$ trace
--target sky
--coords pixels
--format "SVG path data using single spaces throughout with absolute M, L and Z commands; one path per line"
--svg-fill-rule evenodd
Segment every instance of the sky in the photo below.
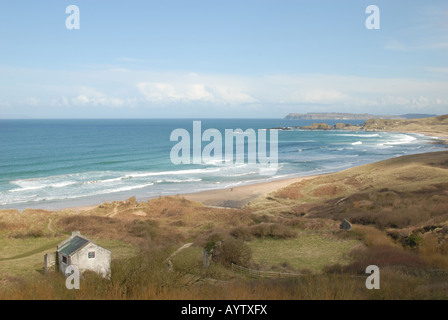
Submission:
M 119 1 L 91 0 L 0 1 L 0 118 L 272 118 L 280 118 L 289 113 L 324 112 L 372 113 L 377 115 L 418 113 L 448 114 L 448 0 L 204 0 L 137 0 Z M 376 5 L 379 10 L 379 29 L 368 29 L 365 24 L 372 12 L 366 13 L 368 5 Z M 66 20 L 72 18 L 65 8 L 75 4 L 79 9 L 79 29 L 67 29 Z

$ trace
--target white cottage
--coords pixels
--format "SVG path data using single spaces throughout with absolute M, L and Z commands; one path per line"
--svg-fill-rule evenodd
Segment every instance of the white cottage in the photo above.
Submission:
M 56 262 L 60 271 L 64 274 L 67 267 L 71 265 L 78 267 L 80 274 L 88 270 L 93 271 L 105 277 L 109 277 L 110 275 L 111 252 L 108 250 L 96 244 L 91 240 L 81 235 L 79 231 L 72 233 L 71 237 L 65 240 L 58 245 L 56 255 Z

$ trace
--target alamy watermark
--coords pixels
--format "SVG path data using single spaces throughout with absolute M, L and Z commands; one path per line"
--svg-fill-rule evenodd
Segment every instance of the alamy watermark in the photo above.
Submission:
M 77 266 L 71 265 L 69 265 L 64 271 L 66 278 L 67 276 L 66 280 L 65 285 L 68 290 L 72 290 L 74 289 L 79 290 L 80 288 L 80 272 Z
M 365 284 L 367 289 L 371 290 L 374 289 L 380 289 L 380 271 L 378 266 L 374 265 L 369 265 L 366 269 L 365 273 L 370 274 L 367 278 Z
M 224 138 L 221 132 L 216 129 L 208 129 L 202 132 L 202 125 L 201 121 L 193 121 L 193 125 L 192 136 L 187 129 L 180 128 L 173 130 L 170 136 L 170 140 L 179 142 L 173 146 L 170 153 L 171 162 L 176 165 L 183 164 L 212 164 L 229 166 L 243 164 L 249 164 L 258 167 L 260 175 L 276 175 L 278 168 L 278 130 L 274 130 L 258 129 L 258 135 L 255 129 L 248 129 L 244 131 L 240 129 L 225 129 Z M 203 142 L 208 142 L 203 148 Z M 269 132 L 269 140 L 268 136 L 267 132 Z
M 68 30 L 80 30 L 80 10 L 78 6 L 74 5 L 70 5 L 66 7 L 66 14 L 70 14 L 66 19 L 65 25 Z M 365 13 L 369 15 L 365 21 L 365 25 L 367 29 L 371 30 L 375 29 L 376 30 L 380 29 L 380 10 L 378 6 L 374 5 L 370 5 L 366 8 Z
M 378 6 L 374 5 L 369 5 L 366 9 L 365 14 L 370 14 L 367 18 L 365 22 L 365 25 L 368 30 L 370 30 L 374 29 L 379 30 L 380 28 L 380 10 Z
M 80 28 L 80 10 L 78 6 L 74 5 L 68 5 L 66 9 L 66 14 L 70 14 L 66 19 L 66 28 L 69 30 L 74 30 L 72 29 L 79 30 Z

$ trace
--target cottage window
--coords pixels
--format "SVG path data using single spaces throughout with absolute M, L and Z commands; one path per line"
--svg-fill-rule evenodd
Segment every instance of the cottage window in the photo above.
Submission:
M 62 256 L 62 262 L 66 264 L 67 264 L 68 260 L 66 256 Z
M 95 252 L 89 252 L 88 254 L 88 258 L 91 259 L 91 258 L 95 258 Z

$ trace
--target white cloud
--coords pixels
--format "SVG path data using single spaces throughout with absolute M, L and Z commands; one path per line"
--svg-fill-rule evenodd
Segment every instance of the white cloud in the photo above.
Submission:
M 336 111 L 394 114 L 409 113 L 410 109 L 425 113 L 448 113 L 448 81 L 443 76 L 438 79 L 384 78 L 321 74 L 281 74 L 258 76 L 219 74 L 205 74 L 190 72 L 158 72 L 128 69 L 122 70 L 109 68 L 100 70 L 72 71 L 69 77 L 62 71 L 46 71 L 44 80 L 21 88 L 17 93 L 0 86 L 1 106 L 25 106 L 36 105 L 47 108 L 75 108 L 120 109 L 124 115 L 129 108 L 139 109 L 141 113 L 162 116 L 195 112 L 199 114 L 205 113 L 209 116 L 224 114 L 236 117 L 245 112 L 244 116 L 265 117 L 279 116 L 286 112 L 306 112 L 316 110 L 324 112 Z M 447 68 L 432 67 L 425 70 L 443 75 L 447 73 Z M 31 70 L 34 79 L 38 79 L 38 71 Z M 22 70 L 23 78 L 26 79 L 27 72 Z M 22 99 L 23 96 L 33 98 Z M 170 108 L 160 108 L 166 105 Z
M 81 87 L 78 94 L 70 98 L 68 98 L 65 96 L 52 100 L 51 104 L 52 106 L 75 107 L 109 107 L 114 108 L 127 107 L 131 107 L 136 106 L 137 98 L 122 98 L 111 96 L 109 96 L 90 87 Z
M 138 88 L 148 101 L 153 102 L 188 102 L 192 101 L 194 102 L 201 101 L 216 102 L 215 97 L 207 89 L 203 84 L 181 84 L 159 83 L 154 83 L 142 82 L 137 84 Z
M 10 103 L 8 101 L 4 100 L 0 100 L 0 108 L 8 108 L 10 107 Z
M 312 89 L 312 90 L 302 93 L 303 97 L 301 102 L 320 103 L 331 103 L 340 102 L 349 98 L 347 95 L 337 90 L 328 90 L 316 89 Z
M 257 102 L 254 98 L 235 87 L 229 84 L 218 84 L 217 81 L 220 78 L 212 79 L 200 79 L 206 81 L 208 84 L 191 82 L 192 78 L 196 78 L 200 76 L 194 73 L 191 73 L 184 77 L 184 81 L 174 80 L 171 82 L 140 82 L 136 86 L 149 102 L 161 102 L 165 103 L 176 102 L 202 102 L 218 104 L 243 104 Z
M 40 99 L 33 97 L 30 97 L 26 98 L 23 102 L 25 105 L 29 106 L 36 107 L 40 105 Z
M 428 67 L 424 69 L 427 71 L 428 71 L 436 73 L 448 73 L 448 68 L 438 67 Z

